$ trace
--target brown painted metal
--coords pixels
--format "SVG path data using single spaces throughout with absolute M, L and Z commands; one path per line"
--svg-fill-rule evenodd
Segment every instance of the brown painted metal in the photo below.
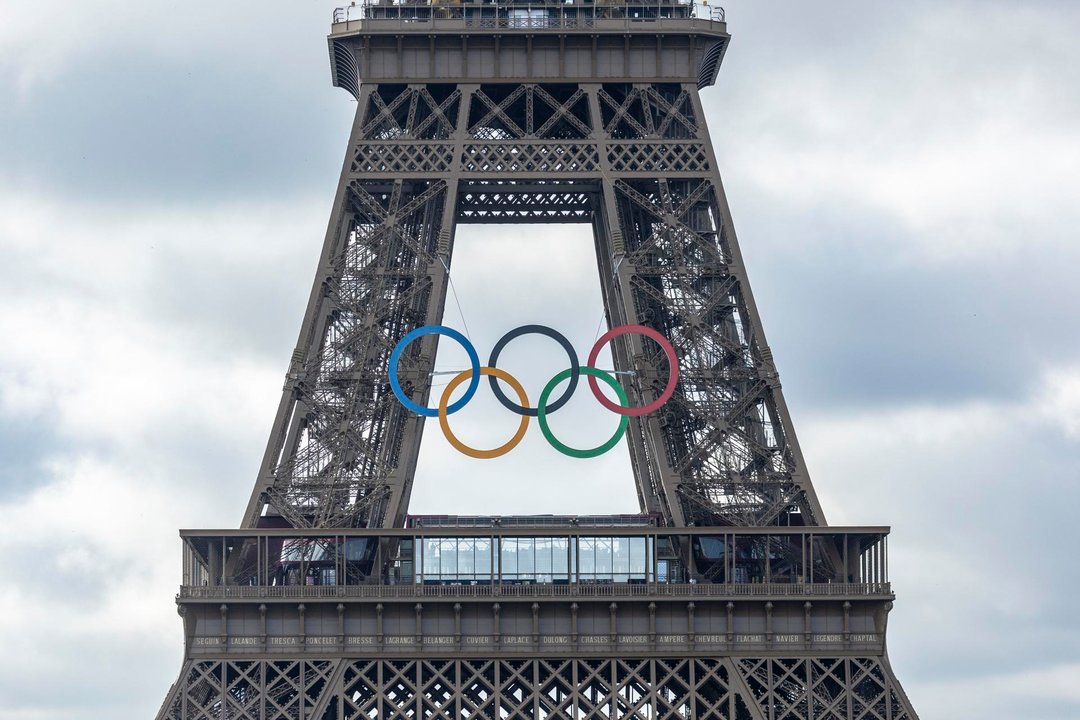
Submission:
M 333 81 L 358 99 L 357 111 L 318 270 L 263 462 L 239 531 L 185 531 L 185 581 L 177 600 L 185 627 L 185 664 L 158 717 L 166 720 L 221 718 L 664 718 L 913 720 L 917 717 L 891 671 L 885 651 L 885 627 L 893 596 L 885 574 L 885 528 L 829 529 L 808 475 L 749 285 L 698 94 L 713 82 L 730 40 L 721 10 L 705 18 L 678 2 L 575 3 L 372 3 L 337 12 L 329 41 Z M 424 420 L 407 413 L 390 392 L 386 369 L 392 348 L 408 331 L 442 320 L 458 223 L 591 223 L 608 324 L 645 324 L 672 339 L 681 378 L 672 399 L 656 414 L 631 420 L 627 440 L 641 511 L 651 519 L 640 528 L 597 519 L 560 527 L 519 518 L 513 528 L 469 522 L 405 526 Z M 648 538 L 665 548 L 680 577 L 633 582 L 506 583 L 498 570 L 478 585 L 426 580 L 408 549 L 431 537 L 506 539 L 531 535 L 564 538 L 569 547 L 592 534 Z M 658 346 L 636 335 L 613 341 L 614 362 L 633 404 L 646 404 L 662 392 L 670 368 Z M 336 554 L 332 582 L 310 586 L 286 572 L 285 547 L 338 552 L 369 537 L 363 568 Z M 399 379 L 416 402 L 428 402 L 436 341 L 432 335 L 412 344 L 402 360 Z M 704 541 L 724 545 L 723 559 L 702 559 Z M 764 562 L 760 579 L 737 570 L 737 565 Z

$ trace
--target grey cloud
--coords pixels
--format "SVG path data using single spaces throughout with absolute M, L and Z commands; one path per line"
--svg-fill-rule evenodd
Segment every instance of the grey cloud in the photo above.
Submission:
M 43 465 L 59 442 L 57 435 L 53 433 L 49 423 L 41 419 L 5 413 L 0 413 L 0 458 L 4 458 L 0 465 L 0 502 L 9 501 L 47 482 L 51 476 Z
M 1019 253 L 1015 258 L 968 260 L 946 265 L 874 263 L 873 254 L 884 251 L 882 238 L 897 231 L 882 217 L 866 217 L 841 209 L 828 215 L 752 206 L 743 227 L 750 275 L 788 393 L 813 406 L 854 405 L 879 402 L 964 401 L 981 397 L 1013 399 L 1031 391 L 1043 368 L 1075 362 L 1080 356 L 1080 333 L 1069 332 L 1080 312 L 1080 298 L 1065 290 L 1073 285 L 1073 268 L 1080 264 L 1080 251 L 1062 243 L 1055 252 Z M 805 249 L 788 246 L 773 254 L 754 246 L 755 239 L 775 234 L 806 237 Z
M 89 62 L 76 64 L 58 80 L 31 93 L 26 99 L 0 104 L 0 127 L 4 136 L 18 141 L 0 144 L 0 178 L 49 193 L 68 194 L 90 201 L 111 202 L 118 197 L 135 204 L 194 201 L 213 204 L 228 199 L 295 198 L 316 187 L 332 193 L 353 106 L 342 92 L 328 88 L 327 72 L 270 63 L 235 64 L 200 57 L 183 63 L 137 53 L 115 51 Z
M 785 198 L 751 180 L 745 170 L 768 150 L 830 143 L 866 146 L 869 158 L 897 146 L 931 152 L 996 103 L 1024 136 L 1067 127 L 1080 103 L 1068 47 L 1077 10 L 1058 2 L 769 3 L 727 2 L 734 40 L 718 84 L 704 96 L 751 276 L 819 492 L 833 521 L 893 523 L 892 574 L 899 596 L 889 648 L 901 678 L 925 717 L 948 716 L 920 699 L 943 682 L 985 681 L 1074 659 L 1080 631 L 1067 604 L 1080 588 L 1066 564 L 1080 471 L 1079 448 L 1051 425 L 1018 420 L 1013 432 L 972 431 L 968 442 L 867 451 L 858 431 L 836 448 L 815 444 L 822 420 L 926 404 L 950 409 L 984 405 L 1005 416 L 1030 400 L 1043 369 L 1077 361 L 1074 227 L 1070 218 L 1046 216 L 1034 224 L 1009 225 L 1026 216 L 989 207 L 994 227 L 1033 236 L 1028 248 L 979 262 L 960 256 L 934 263 L 898 257 L 897 249 L 923 240 L 888 211 L 839 199 L 807 177 L 809 200 Z M 65 73 L 0 106 L 0 130 L 19 142 L 0 144 L 0 179 L 47 195 L 115 208 L 178 206 L 193 215 L 263 201 L 284 205 L 332 195 L 354 104 L 329 85 L 325 53 L 326 7 L 301 11 L 277 1 L 253 11 L 205 3 L 171 7 L 181 38 L 199 48 L 198 57 L 127 40 L 76 58 Z M 206 260 L 197 247 L 163 249 L 129 308 L 189 337 L 213 369 L 239 357 L 284 372 L 311 281 L 325 218 L 298 234 L 296 249 L 267 258 L 249 238 L 250 259 Z M 75 449 L 120 459 L 117 466 L 174 496 L 181 524 L 232 527 L 246 504 L 281 383 L 277 375 L 266 388 L 268 413 L 225 435 L 182 408 L 162 408 L 158 426 L 146 428 L 137 443 L 84 445 L 20 415 L 0 423 L 0 450 L 5 460 L 0 502 L 24 497 L 41 463 Z M 151 716 L 179 667 L 180 632 L 169 593 L 148 599 L 172 636 L 76 638 L 42 660 L 49 674 L 13 673 L 0 688 L 4 713 L 40 707 L 48 718 Z M 416 484 L 416 512 L 508 512 L 622 510 L 635 502 L 625 454 L 571 469 L 543 446 L 522 448 L 523 461 L 487 465 L 482 471 L 448 451 L 430 426 Z M 529 236 L 536 247 L 560 227 L 506 239 L 503 229 L 461 227 L 454 273 L 473 334 L 497 337 L 505 320 L 546 321 L 587 341 L 597 319 L 594 297 L 575 288 L 596 285 L 590 241 L 559 284 L 535 283 L 547 306 L 537 311 L 534 299 L 504 300 L 534 280 L 502 273 L 504 259 L 473 252 Z M 807 67 L 828 76 L 836 113 L 850 113 L 840 130 L 815 127 L 795 98 Z M 1001 716 L 1073 717 L 1076 704 L 1016 697 Z M 77 292 L 22 273 L 22 266 L 4 274 L 22 292 Z M 18 571 L 49 592 L 91 581 L 27 569 Z M 136 690 L 118 672 L 88 679 L 87 665 L 138 671 Z M 157 528 L 152 543 L 179 543 L 172 523 Z M 988 18 L 1008 17 L 1014 21 L 996 29 Z

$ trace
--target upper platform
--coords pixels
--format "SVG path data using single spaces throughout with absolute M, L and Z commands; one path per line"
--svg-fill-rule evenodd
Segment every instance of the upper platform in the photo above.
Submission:
M 701 88 L 713 84 L 729 40 L 723 8 L 703 8 L 677 0 L 653 2 L 490 2 L 481 0 L 458 2 L 365 2 L 335 11 L 329 42 L 334 83 L 358 97 L 360 82 L 694 82 Z

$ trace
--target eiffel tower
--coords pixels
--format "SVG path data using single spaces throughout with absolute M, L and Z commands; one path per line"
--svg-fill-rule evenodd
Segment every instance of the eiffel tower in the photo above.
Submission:
M 845 720 L 917 720 L 887 660 L 885 632 L 894 597 L 887 575 L 887 527 L 829 527 L 809 479 L 746 274 L 698 94 L 714 82 L 730 41 L 724 13 L 675 0 L 530 2 L 467 0 L 429 2 L 368 2 L 335 12 L 329 40 L 332 77 L 359 102 L 320 263 L 259 474 L 239 530 L 182 530 L 183 579 L 177 601 L 185 633 L 184 663 L 157 716 L 163 720 L 350 720 L 358 718 Z M 625 435 L 642 514 L 602 516 L 410 517 L 407 513 L 425 418 L 402 403 L 395 390 L 425 409 L 439 400 L 430 392 L 438 337 L 427 333 L 399 348 L 407 334 L 442 322 L 457 223 L 588 223 L 592 225 L 608 327 L 640 326 L 609 340 L 626 406 L 664 404 L 656 411 L 630 417 Z

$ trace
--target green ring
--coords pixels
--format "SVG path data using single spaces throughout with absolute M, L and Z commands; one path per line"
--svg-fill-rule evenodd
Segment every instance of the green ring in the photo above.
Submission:
M 553 435 L 547 423 L 547 402 L 550 395 L 561 382 L 570 378 L 573 373 L 573 369 L 567 369 L 555 375 L 544 388 L 537 403 L 537 417 L 541 431 L 551 446 L 563 454 L 571 457 L 584 459 L 596 457 L 607 452 L 617 444 L 626 430 L 629 420 L 628 416 L 622 415 L 618 429 L 608 441 L 595 448 L 584 450 L 573 448 L 564 444 Z M 595 377 L 604 381 L 614 389 L 622 406 L 628 407 L 628 396 L 616 379 L 606 372 L 592 367 L 583 366 L 579 368 L 581 374 Z

